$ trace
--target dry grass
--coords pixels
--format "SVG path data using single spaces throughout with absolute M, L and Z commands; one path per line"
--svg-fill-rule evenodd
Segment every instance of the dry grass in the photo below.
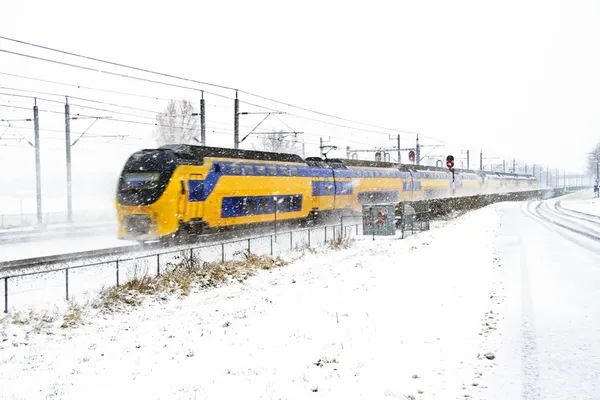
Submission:
M 74 302 L 70 302 L 67 310 L 63 318 L 63 322 L 60 328 L 68 328 L 76 326 L 82 322 L 82 310 L 80 306 Z
M 330 240 L 329 243 L 329 248 L 336 250 L 347 249 L 351 247 L 355 240 L 350 236 L 350 234 L 345 233 L 343 234 L 337 233 L 334 239 Z
M 146 274 L 139 276 L 135 276 L 128 282 L 118 287 L 113 287 L 100 294 L 100 304 L 105 308 L 111 310 L 125 306 L 136 306 L 141 304 L 144 295 L 149 295 L 163 293 L 177 294 L 183 296 L 189 295 L 193 288 L 204 289 L 213 288 L 235 282 L 242 282 L 262 270 L 268 270 L 282 266 L 287 263 L 279 257 L 259 256 L 245 251 L 241 260 L 235 260 L 223 262 L 204 262 L 195 257 L 183 256 L 178 256 L 174 262 L 168 263 L 165 271 L 160 276 L 150 276 Z

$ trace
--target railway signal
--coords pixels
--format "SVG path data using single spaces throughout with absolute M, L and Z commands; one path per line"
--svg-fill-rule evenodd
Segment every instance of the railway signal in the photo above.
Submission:
M 453 170 L 454 164 L 454 157 L 452 155 L 448 155 L 446 159 L 446 163 L 447 167 L 451 170 Z
M 409 160 L 412 162 L 414 162 L 415 158 L 415 152 L 412 150 L 410 150 L 409 153 Z

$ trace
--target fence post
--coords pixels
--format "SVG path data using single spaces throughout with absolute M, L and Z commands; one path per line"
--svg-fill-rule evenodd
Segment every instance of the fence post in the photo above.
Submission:
M 221 246 L 222 257 L 221 258 L 223 264 L 225 261 L 224 243 L 222 243 Z
M 4 312 L 7 313 L 8 313 L 8 277 L 5 277 L 4 280 L 4 292 L 5 290 L 4 297 Z
M 248 245 L 247 248 L 249 254 L 251 250 L 251 240 L 250 238 L 246 241 L 248 241 Z
M 116 285 L 118 288 L 120 284 L 119 279 L 119 260 L 117 260 L 115 261 L 116 265 Z
M 160 275 L 160 254 L 157 254 L 157 275 Z
M 290 250 L 293 250 L 293 233 L 294 232 L 290 231 Z
M 359 225 L 357 222 L 356 227 L 356 236 L 358 236 L 359 232 Z
M 69 270 L 67 267 L 65 270 L 66 288 L 66 300 L 69 301 Z
M 273 256 L 273 237 L 271 234 L 270 239 L 270 255 Z
M 327 240 L 327 226 L 325 226 L 324 229 L 324 244 L 326 244 Z
M 310 249 L 311 243 L 311 229 L 308 229 L 308 246 Z

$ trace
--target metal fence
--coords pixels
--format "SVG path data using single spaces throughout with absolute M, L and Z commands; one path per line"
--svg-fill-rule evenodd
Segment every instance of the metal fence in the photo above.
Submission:
M 407 213 L 403 214 L 397 224 L 397 228 L 401 230 L 401 237 L 403 238 L 410 233 L 411 234 L 418 232 L 426 231 L 430 229 L 430 212 L 414 212 L 409 214 Z
M 336 239 L 357 237 L 362 231 L 362 225 L 358 223 L 344 225 L 344 220 L 352 217 L 344 217 L 339 224 L 277 233 L 261 236 L 181 248 L 174 250 L 162 250 L 125 258 L 116 258 L 78 265 L 73 265 L 23 273 L 7 274 L 0 277 L 2 284 L 0 291 L 4 300 L 4 312 L 9 313 L 9 300 L 19 306 L 35 304 L 49 305 L 57 301 L 72 300 L 99 292 L 108 286 L 119 286 L 138 276 L 155 276 L 165 272 L 169 266 L 181 256 L 187 256 L 209 262 L 214 261 L 224 262 L 242 257 L 245 250 L 254 254 L 275 256 L 291 251 L 323 245 Z

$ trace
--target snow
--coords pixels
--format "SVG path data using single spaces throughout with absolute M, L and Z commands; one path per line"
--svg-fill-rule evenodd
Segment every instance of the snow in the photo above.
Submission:
M 587 191 L 585 192 L 579 193 L 567 202 L 562 205 L 566 208 L 572 210 L 589 214 L 597 216 L 600 216 L 600 198 L 593 198 L 593 192 Z
M 120 240 L 117 237 L 116 227 L 112 228 L 102 228 L 95 232 L 88 232 L 75 236 L 70 232 L 56 232 L 47 237 L 33 237 L 27 241 L 22 242 L 18 241 L 0 241 L 0 261 L 7 261 L 46 256 L 75 252 L 130 245 L 136 242 Z
M 19 310 L 26 306 L 41 307 L 65 306 L 68 281 L 69 299 L 82 303 L 90 301 L 104 288 L 116 285 L 118 275 L 119 282 L 124 282 L 136 276 L 145 275 L 153 276 L 182 253 L 186 256 L 190 254 L 190 245 L 179 245 L 164 249 L 147 250 L 141 247 L 134 251 L 118 257 L 118 271 L 115 257 L 92 259 L 84 261 L 65 262 L 60 265 L 51 267 L 57 271 L 50 272 L 44 267 L 22 269 L 14 273 L 0 274 L 0 277 L 27 274 L 8 278 L 8 301 L 10 310 Z M 306 230 L 290 232 L 287 228 L 281 227 L 271 243 L 272 228 L 266 227 L 261 230 L 255 230 L 232 232 L 218 236 L 221 240 L 214 238 L 206 238 L 193 249 L 193 255 L 205 261 L 214 261 L 239 259 L 243 251 L 249 249 L 255 254 L 263 255 L 267 254 L 282 255 L 299 248 L 305 248 L 310 240 L 311 246 L 322 245 L 333 238 L 333 228 L 339 237 L 340 225 L 323 227 L 313 227 L 310 231 Z M 135 242 L 118 240 L 113 237 L 99 235 L 45 242 L 23 243 L 1 246 L 0 249 L 7 249 L 4 255 L 15 260 L 16 256 L 29 257 L 33 254 L 59 254 L 65 251 L 87 250 L 136 244 Z M 353 236 L 357 233 L 356 225 L 345 225 L 344 234 Z M 5 288 L 0 286 L 0 298 L 4 299 Z M 69 272 L 64 271 L 69 266 Z
M 13 324 L 9 315 L 0 325 L 6 340 L 0 342 L 0 378 L 3 398 L 120 399 L 142 398 L 197 399 L 232 398 L 299 399 L 310 398 L 329 399 L 403 399 L 410 395 L 417 399 L 448 399 L 480 396 L 487 398 L 487 383 L 497 363 L 480 355 L 497 351 L 485 322 L 496 324 L 489 308 L 498 301 L 494 296 L 495 280 L 494 242 L 501 215 L 497 208 L 489 207 L 445 223 L 440 227 L 402 240 L 361 238 L 349 249 L 284 254 L 286 259 L 295 258 L 290 265 L 255 276 L 243 282 L 210 290 L 194 291 L 186 298 L 165 295 L 152 297 L 136 310 L 112 314 L 84 307 L 84 324 L 74 328 L 58 328 L 62 321 Z
M 497 357 L 501 362 L 490 382 L 490 398 L 557 399 L 596 399 L 600 390 L 600 305 L 597 300 L 600 284 L 600 243 L 571 230 L 555 225 L 553 220 L 571 228 L 575 227 L 575 220 L 570 218 L 568 223 L 559 214 L 545 213 L 550 221 L 537 218 L 533 211 L 538 203 L 507 203 L 495 207 L 502 212 L 502 221 L 496 245 L 499 259 L 496 284 L 503 299 L 495 308 L 502 317 L 497 327 L 502 336 L 496 336 Z M 546 202 L 551 210 L 553 203 L 559 200 L 565 208 L 577 208 L 581 193 Z M 581 228 L 588 221 L 582 221 Z
M 35 224 L 37 220 L 37 204 L 35 196 L 23 197 L 0 195 L 0 228 L 11 228 Z M 113 221 L 116 217 L 116 212 L 113 197 L 104 193 L 100 193 L 94 196 L 73 196 L 73 221 L 80 222 Z M 43 223 L 51 224 L 58 223 L 64 223 L 67 219 L 67 202 L 66 197 L 60 197 L 56 198 L 44 196 L 42 199 L 42 217 Z

